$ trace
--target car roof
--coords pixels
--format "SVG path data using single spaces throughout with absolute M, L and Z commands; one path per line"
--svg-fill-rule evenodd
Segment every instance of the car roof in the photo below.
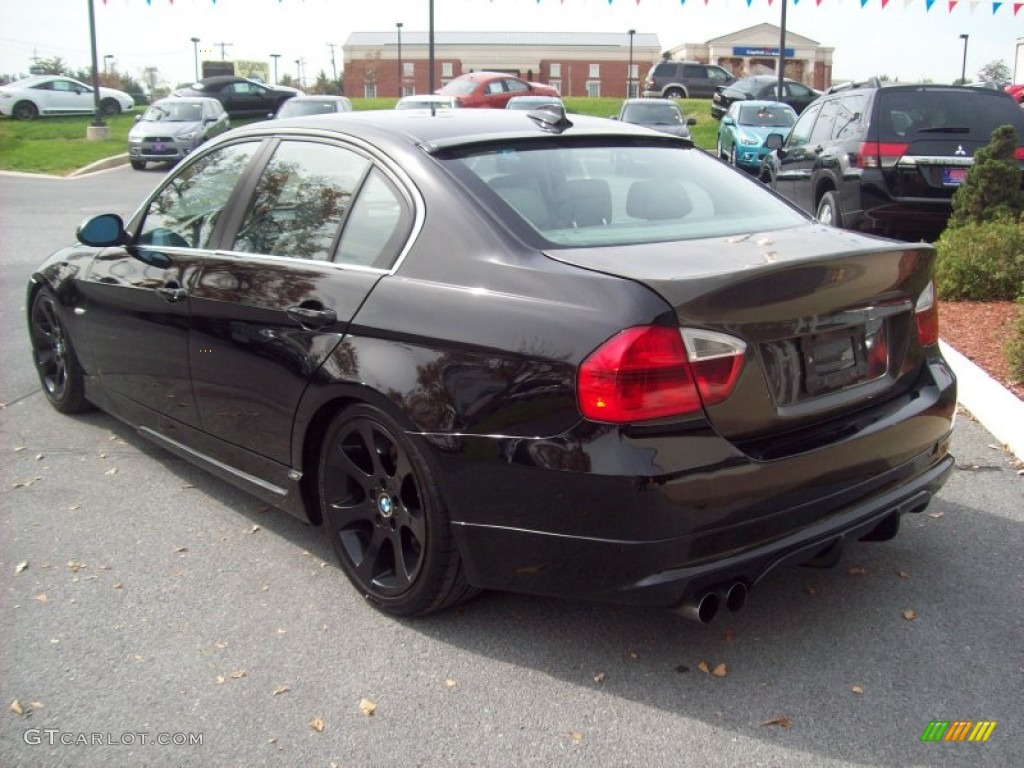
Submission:
M 745 108 L 750 107 L 759 108 L 764 107 L 769 108 L 783 108 L 790 111 L 795 111 L 792 106 L 783 102 L 772 100 L 746 100 L 734 102 L 737 106 Z
M 288 100 L 289 102 L 294 101 L 298 102 L 319 101 L 330 100 L 348 102 L 349 100 L 347 97 L 330 94 L 312 95 L 307 94 L 305 95 L 297 95 Z
M 526 139 L 551 139 L 555 132 L 543 129 L 531 116 L 532 112 L 500 109 L 492 110 L 443 110 L 433 114 L 426 110 L 372 110 L 291 118 L 286 128 L 272 123 L 255 123 L 235 129 L 224 136 L 280 134 L 287 132 L 321 131 L 361 137 L 379 145 L 425 146 L 429 150 L 482 143 Z M 651 141 L 651 132 L 631 124 L 597 117 L 571 115 L 571 126 L 560 132 L 564 137 L 621 136 L 638 136 Z M 692 143 L 687 140 L 662 134 L 661 140 L 678 141 L 687 147 Z
M 193 96 L 189 95 L 181 96 L 170 95 L 157 100 L 151 103 L 155 105 L 166 103 L 191 103 L 200 102 L 198 103 L 208 102 L 220 104 L 220 101 L 214 98 L 205 96 Z

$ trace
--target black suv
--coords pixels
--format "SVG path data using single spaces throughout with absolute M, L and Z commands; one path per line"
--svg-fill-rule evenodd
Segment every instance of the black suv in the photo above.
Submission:
M 775 150 L 766 157 L 759 177 L 802 209 L 831 225 L 907 239 L 935 239 L 945 227 L 950 214 L 952 194 L 965 179 L 975 151 L 988 144 L 995 128 L 1007 124 L 1014 126 L 1021 144 L 1016 153 L 1024 171 L 1024 111 L 1005 93 L 988 89 L 933 85 L 885 85 L 874 79 L 868 82 L 835 86 L 805 109 L 785 141 L 780 134 L 770 134 L 765 144 Z
M 736 80 L 735 76 L 720 66 L 686 61 L 662 60 L 651 68 L 646 77 L 643 96 L 665 98 L 692 98 L 709 97 L 720 87 L 727 86 Z

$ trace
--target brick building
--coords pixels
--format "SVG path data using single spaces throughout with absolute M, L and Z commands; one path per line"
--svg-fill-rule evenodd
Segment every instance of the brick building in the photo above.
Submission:
M 639 95 L 649 68 L 663 57 L 657 33 L 496 32 L 435 32 L 435 89 L 463 73 L 482 70 L 504 72 L 555 86 L 563 96 L 625 98 L 628 84 L 632 95 Z M 353 32 L 343 46 L 344 92 L 348 97 L 394 97 L 429 92 L 429 33 L 397 28 L 389 32 Z M 738 76 L 774 72 L 778 53 L 779 27 L 765 23 L 701 43 L 687 43 L 665 52 L 672 58 L 719 64 Z M 787 31 L 785 75 L 821 90 L 831 85 L 833 48 Z
M 660 58 L 661 51 L 657 35 L 648 33 L 585 33 L 435 32 L 435 88 L 466 72 L 483 70 L 509 73 L 556 87 L 563 96 L 607 96 L 623 98 L 626 94 L 632 40 L 632 89 L 637 95 L 642 88 L 642 80 L 651 64 Z M 399 62 L 399 29 L 390 32 L 357 32 L 350 35 L 343 47 L 344 93 L 351 97 L 394 97 L 429 91 L 429 70 L 428 33 L 401 30 L 401 58 Z

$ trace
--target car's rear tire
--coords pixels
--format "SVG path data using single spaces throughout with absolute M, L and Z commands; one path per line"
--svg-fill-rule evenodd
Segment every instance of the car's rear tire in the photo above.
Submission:
M 44 395 L 54 408 L 63 413 L 76 413 L 88 410 L 92 407 L 85 397 L 84 383 L 82 370 L 58 314 L 56 298 L 48 288 L 42 288 L 36 294 L 31 305 L 30 318 L 30 338 L 35 366 L 40 379 Z
M 147 162 L 143 160 L 134 160 L 133 158 L 130 162 L 131 167 L 136 170 L 145 170 Z
M 122 111 L 119 103 L 114 99 L 108 98 L 100 101 L 100 111 L 102 115 L 107 116 L 117 115 Z
M 393 418 L 374 407 L 360 404 L 341 410 L 327 429 L 321 447 L 318 471 L 318 498 L 325 531 L 343 570 L 357 589 L 378 609 L 396 616 L 418 616 L 449 607 L 475 594 L 478 590 L 468 585 L 443 504 L 426 461 Z
M 12 110 L 12 115 L 15 119 L 22 120 L 32 120 L 39 116 L 38 108 L 32 102 L 26 101 L 16 103 Z
M 675 87 L 665 90 L 665 98 L 676 99 L 680 99 L 686 97 L 685 91 L 680 88 Z
M 838 194 L 833 191 L 828 191 L 822 197 L 818 205 L 816 215 L 817 220 L 822 223 L 831 226 L 839 228 L 843 227 L 843 219 Z

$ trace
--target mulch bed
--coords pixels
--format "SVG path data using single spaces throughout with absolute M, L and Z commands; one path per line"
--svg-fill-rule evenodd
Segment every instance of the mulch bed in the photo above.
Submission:
M 960 301 L 956 302 L 939 302 L 939 319 L 940 335 L 944 341 L 973 362 L 1022 400 L 1024 400 L 1024 381 L 1014 381 L 1011 377 L 1004 349 L 1015 328 L 1015 324 L 1022 311 L 1021 305 L 1013 302 L 979 302 Z

